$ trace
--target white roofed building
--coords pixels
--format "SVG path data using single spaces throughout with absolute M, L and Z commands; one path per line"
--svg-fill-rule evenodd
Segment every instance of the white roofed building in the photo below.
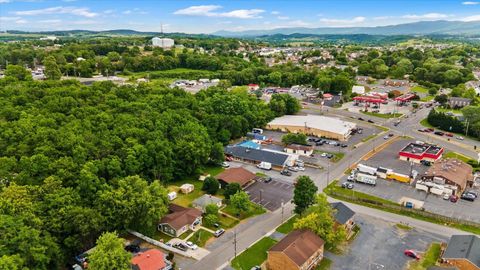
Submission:
M 155 47 L 160 47 L 165 49 L 172 48 L 174 45 L 174 40 L 169 38 L 163 38 L 155 37 L 153 38 L 152 39 L 152 45 Z
M 361 94 L 359 95 L 365 94 L 365 87 L 363 86 L 358 85 L 354 85 L 352 88 L 352 93 Z
M 323 137 L 345 141 L 350 137 L 352 129 L 356 128 L 356 124 L 351 122 L 344 121 L 337 118 L 315 115 L 287 115 L 276 118 L 267 124 L 266 128 L 272 130 L 280 130 L 284 132 L 297 133 L 302 133 L 307 135 L 311 135 L 319 137 Z

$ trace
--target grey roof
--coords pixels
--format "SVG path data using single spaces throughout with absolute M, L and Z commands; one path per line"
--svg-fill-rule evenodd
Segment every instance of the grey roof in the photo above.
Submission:
M 208 194 L 204 194 L 204 195 L 196 199 L 191 203 L 194 205 L 199 206 L 203 208 L 207 205 L 210 204 L 217 204 L 217 203 L 222 201 L 223 200 L 219 198 Z
M 448 259 L 466 259 L 478 267 L 480 267 L 480 238 L 474 235 L 453 235 L 450 239 L 447 248 L 444 253 L 443 258 Z
M 274 165 L 283 167 L 289 156 L 288 154 L 260 149 L 251 149 L 243 147 L 229 145 L 224 149 L 226 154 L 231 155 L 238 158 L 260 162 L 268 162 Z
M 334 216 L 337 223 L 344 224 L 349 220 L 355 215 L 355 212 L 345 205 L 344 203 L 340 202 L 334 202 L 336 203 L 331 203 L 331 207 L 335 210 Z

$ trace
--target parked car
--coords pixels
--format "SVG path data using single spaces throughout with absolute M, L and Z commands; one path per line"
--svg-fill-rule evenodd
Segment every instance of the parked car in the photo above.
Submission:
M 395 135 L 393 133 L 389 133 L 388 135 L 389 137 L 393 137 Z
M 464 140 L 465 139 L 461 136 L 457 136 L 456 139 L 460 140 Z
M 279 173 L 286 176 L 290 176 L 293 174 L 289 171 L 287 170 L 283 170 Z
M 308 142 L 315 142 L 316 140 L 316 138 L 308 138 Z
M 425 130 L 423 129 L 418 129 L 417 131 L 421 132 L 425 132 Z
M 453 137 L 453 134 L 451 133 L 446 133 L 445 136 L 449 137 Z
M 370 119 L 366 122 L 373 123 L 374 123 L 374 121 Z
M 258 266 L 254 266 L 249 270 L 261 270 L 261 267 L 257 265 Z
M 473 194 L 466 192 L 465 192 L 461 195 L 461 199 L 464 200 L 471 201 L 473 202 L 476 198 Z
M 223 168 L 228 168 L 231 166 L 226 162 L 222 162 L 221 165 Z
M 182 251 L 187 251 L 188 249 L 189 248 L 185 245 L 181 243 L 176 243 L 178 244 L 174 244 L 173 247 L 178 249 Z
M 426 166 L 431 166 L 431 162 L 426 160 L 421 160 L 420 163 Z
M 440 136 L 442 136 L 446 133 L 439 131 L 435 131 L 434 134 Z
M 354 175 L 350 175 L 347 177 L 347 181 L 354 181 Z
M 267 176 L 264 181 L 264 183 L 268 183 L 272 181 L 272 177 Z
M 288 167 L 288 170 L 294 172 L 298 172 L 298 169 L 295 167 Z
M 385 137 L 384 135 L 384 140 L 388 140 L 389 138 L 389 136 L 387 134 Z
M 449 194 L 444 194 L 443 197 L 444 200 L 449 200 L 450 196 Z
M 449 199 L 451 201 L 449 202 L 456 203 L 458 200 L 458 196 L 454 195 L 451 195 Z
M 348 182 L 344 182 L 343 184 L 342 182 L 342 188 L 353 189 L 354 187 L 354 185 L 353 184 Z
M 329 153 L 328 152 L 326 157 L 329 159 L 333 158 L 335 156 L 333 154 Z
M 476 197 L 474 198 L 478 198 L 479 193 L 477 191 L 473 190 L 467 190 L 466 193 L 472 194 L 472 195 Z
M 195 250 L 199 247 L 198 246 L 190 241 L 188 241 L 184 244 L 186 244 L 186 246 L 193 250 Z
M 361 117 L 358 117 L 358 120 L 363 121 L 365 120 Z
M 327 157 L 327 153 L 324 152 L 319 156 L 323 157 Z
M 409 257 L 418 260 L 420 259 L 420 257 L 415 251 L 408 249 L 404 251 L 404 254 Z
M 301 167 L 298 166 L 294 167 L 297 171 L 305 171 L 305 167 Z
M 346 144 L 343 144 L 339 145 L 343 148 L 345 148 L 349 146 Z
M 315 145 L 317 146 L 321 146 L 325 143 L 321 142 L 316 142 Z
M 428 128 L 424 130 L 427 132 L 434 132 L 434 129 L 432 128 Z
M 130 244 L 126 246 L 125 247 L 124 249 L 129 252 L 133 253 L 137 253 L 141 250 L 140 249 L 139 245 L 134 244 Z
M 226 232 L 225 231 L 224 229 L 218 229 L 220 230 L 216 230 L 214 233 L 214 236 L 218 238 L 219 237 Z

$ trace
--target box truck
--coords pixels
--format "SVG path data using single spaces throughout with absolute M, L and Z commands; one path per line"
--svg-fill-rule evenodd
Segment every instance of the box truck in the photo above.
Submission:
M 265 170 L 271 170 L 272 166 L 271 163 L 267 162 L 262 162 L 258 164 L 257 167 L 258 168 Z
M 358 164 L 357 167 L 358 172 L 364 173 L 372 175 L 376 175 L 377 171 L 377 168 L 376 168 L 361 164 Z
M 409 176 L 397 173 L 392 172 L 387 174 L 387 179 L 394 180 L 405 183 L 410 183 L 410 178 Z
M 367 184 L 375 186 L 376 184 L 377 177 L 369 174 L 359 173 L 357 173 L 356 178 L 356 182 L 361 183 Z

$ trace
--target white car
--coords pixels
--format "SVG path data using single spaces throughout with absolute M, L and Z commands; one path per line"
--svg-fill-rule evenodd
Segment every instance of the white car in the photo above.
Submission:
M 455 137 L 459 140 L 463 140 L 465 139 L 461 136 L 460 136 Z
M 327 155 L 327 153 L 323 152 L 321 155 L 321 157 L 326 157 Z
M 299 171 L 305 171 L 305 169 L 306 168 L 302 167 L 297 166 L 297 167 L 294 168 L 297 169 Z
M 449 200 L 450 196 L 449 194 L 444 194 L 443 197 L 444 200 Z
M 195 250 L 199 247 L 197 245 L 192 243 L 191 241 L 188 241 L 185 243 L 190 249 Z
M 226 162 L 222 162 L 221 165 L 223 168 L 228 168 L 231 166 Z
M 350 175 L 347 177 L 347 181 L 353 181 L 354 179 L 354 175 Z

